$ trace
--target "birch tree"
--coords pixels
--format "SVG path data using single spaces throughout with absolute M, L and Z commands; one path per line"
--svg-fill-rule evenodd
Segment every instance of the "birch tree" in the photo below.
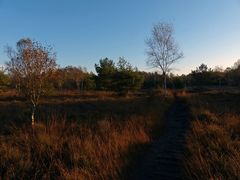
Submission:
M 32 115 L 31 113 L 32 127 L 35 123 L 35 112 L 38 105 L 40 97 L 46 93 L 48 89 L 48 81 L 56 67 L 56 55 L 51 51 L 53 51 L 52 47 L 48 46 L 44 46 L 40 43 L 38 41 L 34 41 L 28 38 L 26 39 L 22 39 L 16 43 L 16 50 L 10 47 L 7 47 L 6 51 L 10 61 L 6 63 L 6 67 L 11 76 L 13 77 L 18 85 L 17 89 L 20 94 L 24 96 L 31 101 L 32 107 Z
M 165 23 L 158 23 L 153 26 L 152 32 L 152 36 L 146 40 L 146 44 L 148 48 L 147 51 L 148 58 L 147 63 L 150 66 L 155 68 L 159 68 L 161 70 L 164 80 L 164 90 L 166 96 L 167 90 L 167 73 L 169 73 L 171 69 L 170 70 L 171 65 L 180 59 L 183 58 L 183 54 L 180 50 L 177 43 L 175 41 L 173 35 L 173 27 L 171 24 Z

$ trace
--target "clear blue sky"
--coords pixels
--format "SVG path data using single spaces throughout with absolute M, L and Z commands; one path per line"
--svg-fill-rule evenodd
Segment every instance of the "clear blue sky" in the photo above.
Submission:
M 211 67 L 218 65 L 225 67 L 230 66 L 240 57 L 240 0 L 201 0 L 197 1 L 193 0 L 0 0 L 0 64 L 4 64 L 8 59 L 4 53 L 4 46 L 8 45 L 14 46 L 17 41 L 24 37 L 29 37 L 44 43 L 51 44 L 57 53 L 57 61 L 61 66 L 72 65 L 79 65 L 87 67 L 89 71 L 94 70 L 94 63 L 98 62 L 100 58 L 108 57 L 112 59 L 117 60 L 119 56 L 123 56 L 132 64 L 141 70 L 152 71 L 146 64 L 146 50 L 145 39 L 150 35 L 153 24 L 161 21 L 173 23 L 175 30 L 175 37 L 186 57 L 174 65 L 175 70 L 175 74 L 187 73 L 202 63 L 204 63 Z

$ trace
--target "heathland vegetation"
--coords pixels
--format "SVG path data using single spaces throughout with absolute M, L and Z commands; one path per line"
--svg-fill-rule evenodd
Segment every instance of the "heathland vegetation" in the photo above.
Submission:
M 10 125 L 1 131 L 0 142 L 0 174 L 2 178 L 23 179 L 50 179 L 54 178 L 59 179 L 122 179 L 126 178 L 136 159 L 146 147 L 151 140 L 164 125 L 163 117 L 165 110 L 169 107 L 171 100 L 164 101 L 158 94 L 154 94 L 150 97 L 137 97 L 119 98 L 117 95 L 100 93 L 97 97 L 94 92 L 94 98 L 84 101 L 76 96 L 71 95 L 75 99 L 67 98 L 60 103 L 57 96 L 53 101 L 54 105 L 43 102 L 39 109 L 39 113 L 48 115 L 43 119 L 38 118 L 33 131 L 28 123 L 24 122 L 19 125 Z M 7 107 L 11 111 L 12 107 Z M 22 107 L 22 111 L 26 110 Z M 22 102 L 19 102 L 19 107 Z
M 162 74 L 141 71 L 129 63 L 123 56 L 117 61 L 107 58 L 100 59 L 94 66 L 96 73 L 90 72 L 82 66 L 72 66 L 60 67 L 53 49 L 29 38 L 21 39 L 17 44 L 16 49 L 9 47 L 6 50 L 9 60 L 0 72 L 0 179 L 127 179 L 132 170 L 137 167 L 138 160 L 148 152 L 149 145 L 156 139 L 161 140 L 161 136 L 168 122 L 167 115 L 171 114 L 171 106 L 175 99 L 180 99 L 184 110 L 189 109 L 191 117 L 183 116 L 178 118 L 190 118 L 183 122 L 189 122 L 190 126 L 186 135 L 186 147 L 184 168 L 185 178 L 194 179 L 236 179 L 240 177 L 240 130 L 239 104 L 240 72 L 240 59 L 231 67 L 224 69 L 220 67 L 210 68 L 204 63 L 188 74 L 179 76 L 171 73 L 171 64 L 184 57 L 173 37 L 173 26 L 161 23 L 153 26 L 152 37 L 145 42 L 148 48 L 148 65 L 160 69 Z
M 238 179 L 240 175 L 240 115 L 239 90 L 230 89 L 218 91 L 214 90 L 193 94 L 187 97 L 189 105 L 191 108 L 192 119 L 189 133 L 187 139 L 186 168 L 187 176 L 190 179 Z

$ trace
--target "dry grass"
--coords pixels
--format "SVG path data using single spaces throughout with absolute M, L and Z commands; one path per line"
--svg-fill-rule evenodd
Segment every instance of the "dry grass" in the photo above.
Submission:
M 158 96 L 151 99 L 145 99 L 145 102 L 134 104 L 135 108 L 122 118 L 110 116 L 94 121 L 90 121 L 82 123 L 76 122 L 69 122 L 65 119 L 60 119 L 53 116 L 51 120 L 44 123 L 38 123 L 35 128 L 34 134 L 29 126 L 14 128 L 12 127 L 10 135 L 0 135 L 0 176 L 4 179 L 123 179 L 127 176 L 131 166 L 137 156 L 150 141 L 156 127 L 161 127 L 163 114 L 169 105 L 170 101 L 163 101 Z M 119 109 L 126 110 L 119 106 Z M 113 107 L 116 108 L 115 104 Z
M 94 121 L 101 120 L 105 118 L 120 119 L 127 119 L 129 115 L 136 115 L 143 116 L 148 106 L 146 99 L 150 96 L 146 93 L 139 93 L 131 94 L 127 97 L 118 95 L 112 92 L 78 92 L 70 91 L 63 94 L 60 94 L 64 92 L 55 92 L 59 94 L 46 97 L 42 98 L 39 106 L 38 106 L 36 114 L 37 118 L 46 121 L 53 118 L 50 116 L 54 115 L 58 119 L 64 117 L 69 121 Z M 11 95 L 11 93 L 5 92 L 10 95 L 0 94 L 0 131 L 8 131 L 9 124 L 12 124 L 20 126 L 25 123 L 29 124 L 31 113 L 31 104 L 19 96 Z
M 192 110 L 193 118 L 191 125 L 191 131 L 187 139 L 187 145 L 188 153 L 186 159 L 186 167 L 187 177 L 190 179 L 238 179 L 240 176 L 240 117 L 239 113 L 240 111 L 239 94 L 234 94 L 214 92 L 214 94 L 210 93 L 200 94 L 190 97 L 189 102 Z
M 100 121 L 96 127 L 82 126 L 75 123 L 67 126 L 65 122 L 58 123 L 55 121 L 48 125 L 38 124 L 35 130 L 35 134 L 33 137 L 31 131 L 23 130 L 16 130 L 11 136 L 5 137 L 1 137 L 0 150 L 1 155 L 0 162 L 0 170 L 2 178 L 21 178 L 25 179 L 54 178 L 74 178 L 76 177 L 80 179 L 115 178 L 119 178 L 121 175 L 121 169 L 128 163 L 128 159 L 125 158 L 127 151 L 135 146 L 149 142 L 149 137 L 144 128 L 144 124 L 130 120 L 122 124 L 113 123 L 107 120 Z

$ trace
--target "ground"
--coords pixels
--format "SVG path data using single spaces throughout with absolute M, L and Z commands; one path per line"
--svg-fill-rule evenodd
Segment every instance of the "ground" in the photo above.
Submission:
M 189 115 L 188 109 L 184 100 L 177 98 L 166 114 L 166 126 L 163 134 L 152 141 L 148 150 L 138 163 L 129 179 L 162 179 L 167 180 L 180 179 L 184 179 L 183 166 L 184 154 L 185 148 L 185 138 L 189 123 Z

